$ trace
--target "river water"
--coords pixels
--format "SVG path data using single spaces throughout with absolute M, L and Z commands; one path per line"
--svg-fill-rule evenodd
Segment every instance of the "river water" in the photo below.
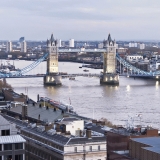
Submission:
M 49 97 L 55 100 L 64 102 L 65 103 L 69 103 L 69 99 L 70 99 L 75 111 L 80 115 L 96 119 L 105 118 L 109 120 L 114 124 L 119 125 L 126 125 L 126 121 L 129 120 L 130 125 L 137 124 L 146 125 L 150 125 L 157 128 L 160 128 L 160 86 L 158 81 L 142 79 L 135 79 L 124 77 L 120 77 L 120 85 L 115 87 L 111 86 L 101 86 L 98 78 L 92 77 L 76 77 L 76 80 L 74 81 L 67 79 L 62 79 L 63 86 L 57 87 L 45 87 L 43 84 L 43 78 L 35 78 L 7 79 L 7 82 L 13 86 L 15 91 L 19 93 L 25 93 L 27 87 L 29 97 L 37 101 L 37 95 Z M 82 64 L 77 63 L 63 62 L 59 62 L 59 72 L 76 73 L 83 73 L 83 68 L 79 68 Z M 46 69 L 46 62 L 42 62 L 39 66 L 29 73 L 29 74 L 45 73 Z M 14 61 L 16 68 L 23 68 L 28 65 L 32 63 L 31 61 Z M 89 69 L 89 73 L 100 73 L 101 70 Z

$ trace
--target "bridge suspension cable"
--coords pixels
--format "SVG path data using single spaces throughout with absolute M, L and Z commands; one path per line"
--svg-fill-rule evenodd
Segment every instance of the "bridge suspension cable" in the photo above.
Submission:
M 131 65 L 130 63 L 126 61 L 118 55 L 118 52 L 116 55 L 117 60 L 121 63 L 119 64 L 123 64 L 123 66 L 125 66 L 127 68 L 132 70 L 132 72 L 133 70 L 135 74 L 136 73 L 147 76 L 155 76 L 153 75 L 157 72 L 147 72 L 135 67 L 136 66 Z
M 45 55 L 40 58 L 36 61 L 35 61 L 31 64 L 18 71 L 17 71 L 10 73 L 0 73 L 0 76 L 3 77 L 17 76 L 21 76 L 21 75 L 26 73 L 32 70 L 38 65 L 46 59 L 48 55 L 48 53 L 45 54 Z

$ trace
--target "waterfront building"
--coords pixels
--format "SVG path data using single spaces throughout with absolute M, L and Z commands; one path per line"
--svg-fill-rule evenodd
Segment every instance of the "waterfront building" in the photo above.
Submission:
M 12 42 L 10 41 L 9 40 L 6 44 L 6 52 L 12 52 Z
M 74 45 L 74 39 L 70 39 L 69 42 L 69 47 L 72 47 L 73 49 Z
M 27 45 L 26 41 L 22 41 L 21 44 L 21 52 L 22 52 L 26 53 L 27 51 Z
M 16 129 L 14 124 L 12 124 L 3 117 L 0 114 L 0 160 L 25 160 L 25 144 L 26 140 L 22 137 L 23 136 L 17 135 L 17 129 Z

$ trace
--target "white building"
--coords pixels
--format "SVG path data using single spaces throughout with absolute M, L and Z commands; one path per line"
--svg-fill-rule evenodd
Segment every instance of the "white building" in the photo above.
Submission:
M 27 45 L 26 41 L 22 41 L 24 42 L 21 42 L 21 52 L 25 52 L 26 54 L 27 50 Z
M 1 151 L 0 158 L 2 160 L 25 160 L 25 144 L 26 140 L 22 137 L 19 135 L 17 135 L 17 131 L 14 124 L 12 124 L 4 118 L 5 117 L 0 116 L 0 141 Z
M 10 41 L 9 40 L 6 44 L 6 52 L 12 52 L 12 42 Z
M 126 58 L 127 61 L 134 61 L 143 60 L 143 56 L 139 55 L 128 55 Z
M 58 47 L 62 47 L 61 40 L 62 39 L 58 39 Z
M 69 47 L 74 47 L 74 39 L 70 39 L 69 42 Z
M 145 44 L 143 43 L 139 45 L 139 48 L 142 49 L 140 50 L 145 49 Z
M 64 119 L 61 119 L 63 120 L 59 123 L 65 125 L 66 132 L 70 132 L 72 136 L 73 135 L 74 136 L 78 136 L 79 133 L 78 132 L 83 130 L 84 128 L 84 121 L 82 120 L 77 120 L 79 119 L 75 120 L 65 121 L 65 117 Z
M 137 47 L 138 46 L 137 43 L 134 43 L 130 42 L 129 45 L 130 49 L 132 47 Z

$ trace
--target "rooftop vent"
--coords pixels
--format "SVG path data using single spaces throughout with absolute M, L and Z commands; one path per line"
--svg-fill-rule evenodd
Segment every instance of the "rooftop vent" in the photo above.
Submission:
M 43 126 L 37 126 L 37 130 L 38 132 L 42 132 L 45 131 L 45 127 Z
M 56 130 L 52 129 L 51 129 L 47 131 L 47 134 L 52 135 L 56 134 Z
M 28 126 L 32 128 L 35 128 L 36 127 L 36 123 L 30 123 Z

